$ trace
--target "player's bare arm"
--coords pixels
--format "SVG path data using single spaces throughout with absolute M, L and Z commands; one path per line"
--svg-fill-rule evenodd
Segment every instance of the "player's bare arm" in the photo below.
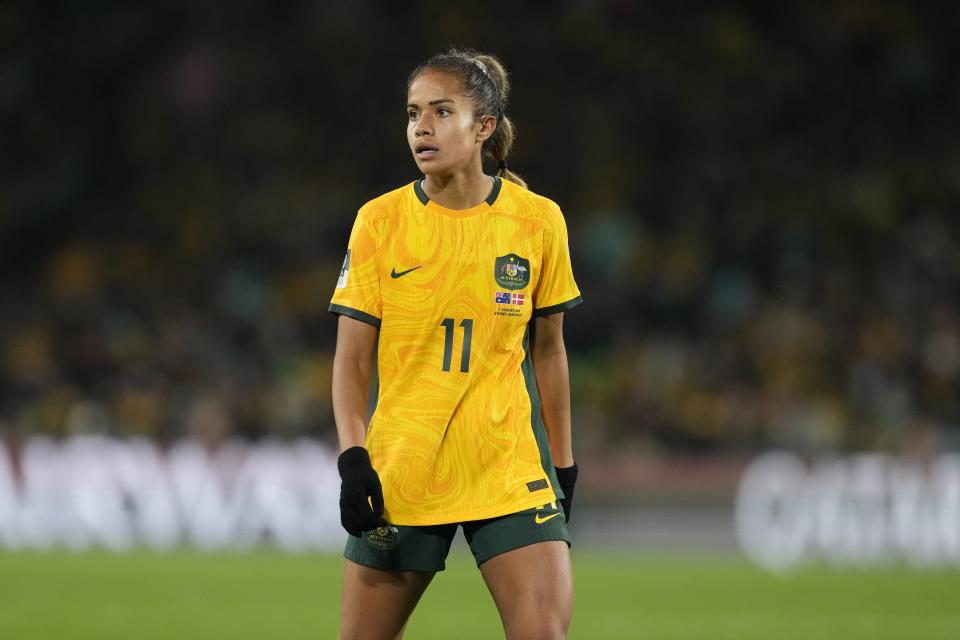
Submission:
M 339 316 L 337 338 L 333 368 L 332 401 L 340 448 L 341 452 L 355 446 L 365 446 L 365 425 L 369 384 L 373 350 L 378 329 L 370 325 L 346 316 Z
M 571 467 L 574 463 L 572 448 L 569 374 L 567 356 L 563 338 L 563 312 L 536 318 L 533 334 L 532 353 L 537 384 L 542 404 L 542 414 L 547 431 L 554 463 L 556 467 Z

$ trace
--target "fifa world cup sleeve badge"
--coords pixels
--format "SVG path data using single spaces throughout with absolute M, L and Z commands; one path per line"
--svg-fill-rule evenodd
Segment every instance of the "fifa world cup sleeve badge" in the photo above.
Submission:
M 346 288 L 348 278 L 350 263 L 351 252 L 349 248 L 346 253 L 337 284 L 336 288 L 341 289 Z

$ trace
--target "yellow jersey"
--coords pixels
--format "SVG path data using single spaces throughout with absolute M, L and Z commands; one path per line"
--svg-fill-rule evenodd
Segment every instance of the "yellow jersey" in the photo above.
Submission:
M 583 301 L 573 277 L 564 218 L 555 202 L 496 176 L 488 199 L 471 209 L 450 210 L 428 199 L 419 180 L 367 202 L 359 211 L 350 236 L 347 251 L 329 310 L 379 327 L 372 407 L 365 444 L 383 485 L 386 520 L 399 525 L 431 525 L 491 518 L 539 506 L 563 497 L 556 480 L 528 345 L 531 318 L 569 309 Z

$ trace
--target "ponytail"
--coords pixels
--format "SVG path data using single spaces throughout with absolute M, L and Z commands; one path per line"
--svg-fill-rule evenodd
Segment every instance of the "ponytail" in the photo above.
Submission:
M 515 136 L 513 124 L 509 118 L 504 115 L 498 121 L 496 130 L 484 143 L 484 153 L 497 162 L 497 175 L 504 179 L 515 183 L 527 189 L 527 184 L 524 179 L 507 167 L 507 157 L 514 141 Z

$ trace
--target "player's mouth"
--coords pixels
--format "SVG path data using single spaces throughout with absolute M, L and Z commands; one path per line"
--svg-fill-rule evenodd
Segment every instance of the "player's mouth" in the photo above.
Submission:
M 428 159 L 434 157 L 438 153 L 438 149 L 434 146 L 426 143 L 417 143 L 415 147 L 415 156 L 420 159 Z

